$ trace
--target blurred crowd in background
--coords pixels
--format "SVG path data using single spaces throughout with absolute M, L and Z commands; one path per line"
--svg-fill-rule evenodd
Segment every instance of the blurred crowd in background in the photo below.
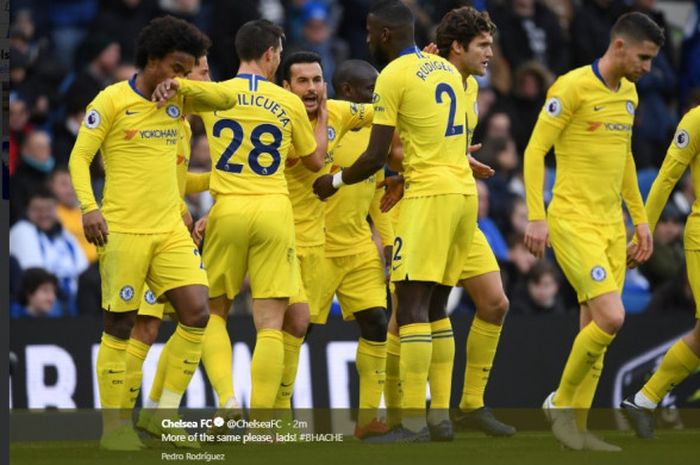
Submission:
M 366 42 L 366 15 L 372 0 L 12 0 L 9 102 L 11 228 L 10 233 L 12 315 L 16 317 L 100 315 L 100 287 L 96 250 L 82 234 L 81 214 L 66 166 L 87 104 L 107 85 L 133 77 L 135 41 L 140 30 L 153 18 L 167 13 L 191 21 L 212 38 L 209 60 L 213 80 L 233 78 L 238 66 L 233 36 L 243 22 L 262 17 L 284 26 L 286 32 L 285 51 L 312 50 L 320 54 L 332 98 L 331 78 L 338 63 L 350 58 L 370 60 Z M 573 68 L 591 63 L 607 49 L 610 27 L 621 13 L 633 10 L 646 12 L 666 30 L 666 43 L 653 64 L 652 71 L 637 83 L 639 101 L 633 133 L 633 146 L 642 194 L 646 197 L 681 115 L 700 102 L 700 0 L 691 1 L 683 24 L 671 24 L 664 13 L 664 0 L 404 0 L 416 14 L 416 41 L 420 47 L 433 39 L 436 26 L 447 11 L 466 4 L 489 12 L 498 27 L 493 58 L 487 75 L 479 79 L 479 121 L 474 140 L 484 145 L 474 156 L 497 170 L 495 176 L 479 184 L 479 223 L 499 260 L 513 314 L 562 314 L 577 311 L 576 297 L 559 270 L 552 254 L 538 262 L 522 244 L 527 220 L 522 171 L 524 150 L 552 80 Z M 679 183 L 654 233 L 655 253 L 642 268 L 628 272 L 623 297 L 627 312 L 689 311 L 694 306 L 684 267 L 683 229 L 694 195 L 689 175 Z M 190 170 L 207 172 L 211 167 L 208 143 L 201 125 L 194 121 Z M 213 201 L 207 192 L 186 198 L 195 219 L 204 214 Z M 98 155 L 91 166 L 94 191 L 99 200 L 104 186 L 104 170 Z M 455 312 L 472 312 L 471 302 L 457 294 L 450 305 Z M 547 201 L 550 197 L 555 174 L 554 156 L 547 157 Z M 234 303 L 234 312 L 247 312 L 248 304 L 245 294 Z

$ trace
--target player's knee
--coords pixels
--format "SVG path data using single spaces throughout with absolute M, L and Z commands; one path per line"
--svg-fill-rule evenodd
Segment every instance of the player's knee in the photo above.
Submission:
M 157 337 L 160 324 L 160 319 L 148 317 L 145 318 L 141 317 L 137 317 L 130 336 L 146 344 L 151 345 L 154 343 Z
M 310 316 L 308 312 L 290 312 L 289 309 L 285 315 L 283 326 L 283 331 L 296 337 L 304 337 L 306 334 L 310 324 Z
M 489 323 L 500 325 L 502 324 L 509 309 L 510 302 L 504 292 L 483 302 L 477 302 L 476 309 L 477 315 L 480 319 Z
M 190 307 L 189 311 L 184 314 L 179 315 L 181 324 L 192 327 L 201 328 L 206 327 L 209 319 L 209 310 L 206 301 L 202 301 Z
M 356 313 L 355 317 L 360 329 L 361 338 L 371 341 L 381 342 L 386 340 L 388 322 L 385 309 L 380 308 L 371 309 Z
M 136 315 L 136 311 L 131 312 L 117 313 L 105 312 L 104 325 L 104 332 L 119 339 L 129 339 L 134 324 L 134 320 Z
M 624 323 L 624 312 L 612 312 L 606 315 L 601 318 L 601 329 L 610 334 L 616 334 L 622 327 Z

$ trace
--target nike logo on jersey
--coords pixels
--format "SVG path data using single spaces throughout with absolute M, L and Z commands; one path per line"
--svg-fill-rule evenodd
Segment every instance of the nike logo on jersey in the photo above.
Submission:
M 197 361 L 189 361 L 185 359 L 183 362 L 188 365 L 197 365 L 200 363 Z
M 124 370 L 117 370 L 109 369 L 108 372 L 108 374 L 116 374 L 123 373 L 126 371 Z
M 603 109 L 605 107 L 603 106 L 594 106 L 593 109 L 594 111 L 598 111 Z
M 282 383 L 280 383 L 281 388 L 282 387 L 286 387 L 284 388 L 292 386 L 294 384 L 293 382 L 288 384 Z
M 140 390 L 140 388 L 131 388 L 129 389 L 131 393 L 135 392 L 139 392 Z
M 126 115 L 132 115 L 137 114 L 140 112 L 127 110 L 125 112 Z

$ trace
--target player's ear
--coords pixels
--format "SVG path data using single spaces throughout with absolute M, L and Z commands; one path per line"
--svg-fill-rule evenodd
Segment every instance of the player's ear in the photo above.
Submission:
M 457 40 L 453 40 L 450 47 L 452 51 L 456 54 L 461 54 L 464 52 L 464 48 L 462 44 L 458 41 Z
M 285 79 L 282 82 L 283 88 L 287 90 L 290 90 L 291 87 L 289 82 Z
M 390 42 L 391 38 L 391 30 L 387 27 L 383 27 L 382 30 L 381 36 L 382 42 L 386 43 Z
M 342 91 L 342 95 L 349 96 L 353 96 L 354 98 L 354 94 L 352 86 L 348 83 L 347 82 L 343 82 L 340 87 L 342 88 L 338 89 Z

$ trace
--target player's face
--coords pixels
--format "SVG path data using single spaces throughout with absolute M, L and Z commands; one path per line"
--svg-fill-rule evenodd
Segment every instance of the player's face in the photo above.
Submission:
M 621 50 L 621 55 L 624 77 L 633 82 L 636 82 L 643 76 L 651 70 L 652 61 L 657 55 L 659 51 L 659 47 L 655 43 L 646 40 L 642 42 L 625 40 Z
M 367 42 L 370 53 L 377 66 L 382 67 L 390 62 L 388 55 L 384 49 L 384 45 L 387 37 L 387 31 L 380 20 L 372 14 L 369 14 L 367 18 Z
M 372 101 L 377 75 L 376 73 L 370 76 L 360 79 L 353 83 L 350 94 L 351 100 L 356 103 L 371 103 Z
M 209 69 L 207 57 L 203 56 L 204 57 L 200 57 L 198 63 L 194 67 L 191 72 L 187 77 L 188 79 L 200 81 L 210 81 Z
M 471 40 L 463 56 L 463 62 L 467 71 L 471 75 L 483 76 L 486 72 L 490 60 L 493 56 L 493 38 L 490 33 L 482 32 Z
M 160 60 L 151 60 L 151 62 L 155 68 L 154 71 L 154 76 L 157 82 L 162 82 L 163 80 L 178 77 L 184 77 L 191 73 L 195 63 L 195 57 L 187 53 L 179 51 L 175 51 L 168 54 Z
M 319 63 L 298 63 L 291 66 L 290 71 L 290 82 L 288 82 L 289 90 L 301 98 L 308 114 L 313 114 L 318 110 L 320 97 L 323 95 L 324 83 L 321 67 Z

